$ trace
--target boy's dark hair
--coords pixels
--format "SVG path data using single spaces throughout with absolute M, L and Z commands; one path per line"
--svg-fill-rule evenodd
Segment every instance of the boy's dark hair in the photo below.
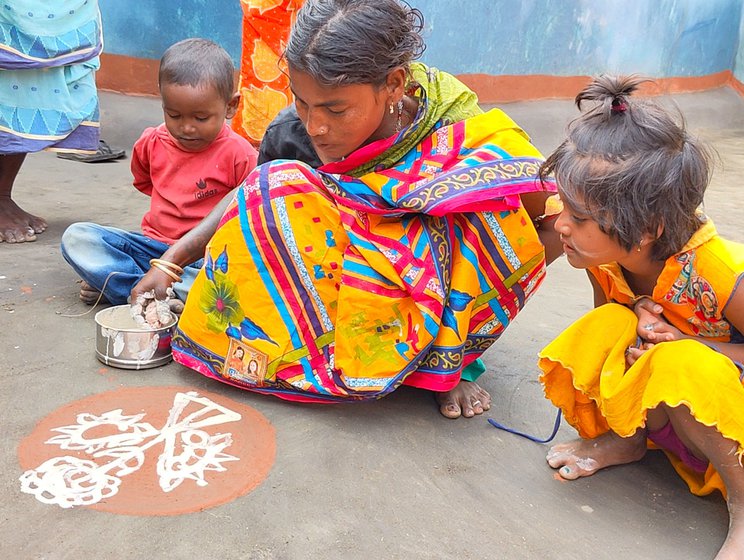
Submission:
M 289 67 L 307 73 L 320 83 L 326 85 L 368 84 L 379 86 L 384 83 L 390 71 L 399 66 L 406 67 L 423 53 L 425 46 L 420 33 L 423 27 L 423 17 L 420 11 L 396 0 L 307 0 L 298 13 L 290 35 L 284 55 Z
M 169 47 L 162 56 L 159 69 L 159 87 L 165 84 L 187 85 L 193 87 L 198 87 L 206 85 L 213 85 L 221 97 L 227 102 L 231 100 L 235 91 L 234 86 L 234 68 L 231 58 L 223 48 L 211 41 L 199 38 L 190 38 L 178 42 Z
M 681 115 L 678 123 L 667 110 L 652 102 L 630 97 L 645 80 L 637 76 L 600 76 L 579 93 L 575 100 L 580 111 L 585 101 L 596 102 L 595 106 L 569 124 L 567 138 L 545 161 L 541 169 L 541 178 L 553 173 L 559 185 L 562 198 L 571 206 L 594 218 L 602 231 L 615 239 L 626 251 L 638 246 L 644 233 L 655 237 L 662 230 L 652 249 L 652 257 L 661 261 L 681 250 L 701 224 L 701 216 L 698 211 L 710 179 L 711 155 L 701 143 L 687 134 Z

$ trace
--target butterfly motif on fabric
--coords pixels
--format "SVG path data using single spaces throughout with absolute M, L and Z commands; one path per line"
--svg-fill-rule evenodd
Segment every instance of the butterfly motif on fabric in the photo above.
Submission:
M 214 282 L 215 280 L 214 274 L 218 271 L 225 275 L 228 270 L 228 258 L 226 246 L 218 256 L 216 260 L 213 259 L 211 253 L 207 252 L 205 267 L 205 273 L 208 279 Z
M 238 327 L 231 325 L 226 329 L 227 336 L 239 340 L 244 338 L 248 340 L 263 340 L 271 343 L 277 346 L 277 343 L 269 337 L 265 331 L 258 325 L 249 319 L 243 319 Z
M 457 320 L 454 312 L 463 312 L 472 300 L 473 301 L 474 297 L 466 293 L 453 289 L 450 292 L 447 305 L 444 307 L 441 321 L 443 326 L 448 327 L 457 333 Z

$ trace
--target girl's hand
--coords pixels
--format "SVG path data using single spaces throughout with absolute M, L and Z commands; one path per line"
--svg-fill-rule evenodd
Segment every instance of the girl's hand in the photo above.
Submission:
M 633 346 L 627 347 L 625 354 L 627 367 L 632 366 L 643 354 L 654 346 L 654 344 L 647 342 L 643 342 L 640 347 Z
M 683 337 L 681 332 L 666 321 L 662 315 L 663 309 L 661 305 L 654 303 L 651 299 L 644 297 L 639 300 L 634 306 L 634 311 L 638 319 L 637 330 L 637 335 L 645 341 L 655 343 L 667 341 L 678 340 Z
M 132 289 L 130 295 L 130 304 L 136 302 L 139 295 L 154 290 L 155 298 L 159 300 L 165 300 L 167 295 L 166 291 L 174 283 L 172 278 L 158 268 L 152 267 Z
M 662 320 L 655 323 L 648 323 L 643 325 L 639 325 L 638 332 L 644 330 L 646 334 L 640 336 L 646 341 L 656 343 L 668 341 L 680 340 L 687 337 L 681 333 L 678 329 L 665 321 Z

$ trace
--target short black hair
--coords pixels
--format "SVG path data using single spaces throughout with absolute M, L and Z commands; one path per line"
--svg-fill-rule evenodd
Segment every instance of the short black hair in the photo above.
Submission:
M 175 43 L 166 50 L 161 59 L 159 69 L 159 87 L 165 84 L 187 85 L 193 87 L 208 85 L 214 86 L 219 94 L 227 103 L 231 100 L 235 91 L 234 74 L 235 70 L 229 54 L 221 47 L 210 40 L 199 38 L 190 38 Z

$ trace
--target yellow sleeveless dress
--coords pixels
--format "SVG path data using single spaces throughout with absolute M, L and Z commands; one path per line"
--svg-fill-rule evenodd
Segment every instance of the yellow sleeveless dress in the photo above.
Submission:
M 647 411 L 663 403 L 673 407 L 685 404 L 697 421 L 707 426 L 713 426 L 726 437 L 738 443 L 738 457 L 744 453 L 744 394 L 740 369 L 732 360 L 715 350 L 715 342 L 744 342 L 741 336 L 727 321 L 724 314 L 727 303 L 736 289 L 744 271 L 744 246 L 719 238 L 712 222 L 707 220 L 682 250 L 668 259 L 650 298 L 663 307 L 665 319 L 685 334 L 699 337 L 700 341 L 684 340 L 657 344 L 626 371 L 625 349 L 636 342 L 637 318 L 629 307 L 638 297 L 629 287 L 616 263 L 590 269 L 611 303 L 598 307 L 571 325 L 540 353 L 539 365 L 546 396 L 563 411 L 567 421 L 585 438 L 594 438 L 610 430 L 626 438 L 645 425 Z M 695 472 L 673 454 L 666 452 L 674 467 L 695 495 L 706 495 L 717 489 L 726 495 L 725 485 L 711 464 L 704 474 Z

